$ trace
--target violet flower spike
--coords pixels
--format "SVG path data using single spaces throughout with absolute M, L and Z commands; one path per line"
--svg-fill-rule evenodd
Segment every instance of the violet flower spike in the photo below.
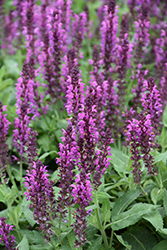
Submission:
M 144 81 L 144 84 L 142 92 L 143 93 L 142 100 L 142 105 L 144 109 L 144 112 L 146 112 L 146 114 L 150 114 L 151 124 L 154 129 L 154 132 L 156 135 L 159 134 L 158 129 L 159 125 L 162 126 L 162 121 L 161 123 L 162 115 L 162 107 L 160 94 L 155 83 L 153 78 L 151 77 L 146 81 Z
M 13 230 L 13 226 L 8 224 L 5 222 L 6 218 L 2 217 L 0 219 L 0 243 L 4 243 L 5 244 L 5 248 L 3 249 L 10 250 L 18 250 L 18 248 L 16 248 L 16 246 L 15 237 L 13 235 L 9 235 L 10 231 Z
M 142 159 L 144 163 L 146 168 L 147 168 L 148 174 L 153 175 L 157 173 L 154 169 L 154 161 L 152 155 L 150 154 L 151 148 L 153 148 L 154 144 L 153 142 L 155 135 L 153 131 L 153 127 L 151 126 L 151 122 L 150 118 L 151 118 L 150 114 L 146 115 L 142 114 L 142 112 L 139 116 L 139 120 L 133 119 L 131 120 L 133 121 L 129 121 L 129 125 L 127 127 L 127 131 L 125 131 L 125 136 L 127 136 L 127 141 L 130 147 L 131 157 L 132 162 L 133 160 L 132 166 L 133 170 L 132 172 L 134 175 L 134 182 L 140 184 L 143 173 L 141 170 L 142 166 L 141 165 L 141 161 Z
M 43 231 L 44 235 L 44 238 L 49 242 L 53 234 L 51 227 L 52 225 L 50 221 L 52 216 L 52 218 L 56 218 L 56 208 L 55 210 L 56 201 L 54 197 L 54 192 L 53 187 L 54 181 L 49 181 L 48 177 L 49 175 L 47 172 L 46 168 L 39 160 L 36 162 L 34 162 L 33 167 L 29 170 L 27 170 L 27 173 L 25 179 L 25 186 L 27 187 L 27 191 L 25 192 L 27 199 L 31 201 L 30 208 L 34 208 L 33 214 L 34 218 L 37 222 L 39 224 L 39 228 L 38 229 Z
M 85 207 L 88 206 L 91 200 L 92 193 L 91 192 L 92 190 L 90 182 L 90 174 L 86 174 L 85 171 L 81 171 L 81 173 L 80 174 L 75 177 L 77 177 L 75 181 L 77 185 L 73 184 L 70 186 L 73 188 L 72 193 L 73 191 L 74 202 L 79 205 L 80 205 L 78 209 L 77 207 L 76 213 L 77 211 L 75 222 L 73 225 L 74 230 L 77 237 L 78 238 L 75 242 L 75 247 L 80 247 L 86 243 L 86 237 L 85 239 L 86 234 L 86 232 L 85 234 L 87 224 L 86 217 L 89 213 L 89 212 L 85 210 Z

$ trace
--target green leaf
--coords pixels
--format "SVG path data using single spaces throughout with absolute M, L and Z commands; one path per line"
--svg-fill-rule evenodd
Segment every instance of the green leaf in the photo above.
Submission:
M 163 116 L 163 117 L 162 121 L 164 126 L 167 127 L 167 105 L 164 111 Z
M 0 202 L 3 202 L 4 204 L 5 200 L 5 190 L 3 185 L 0 185 Z
M 16 77 L 18 77 L 20 73 L 20 71 L 18 67 L 18 65 L 16 61 L 12 59 L 5 59 L 5 61 L 4 62 L 8 72 L 12 75 Z
M 114 234 L 118 240 L 122 245 L 126 247 L 127 250 L 131 250 L 132 246 L 130 245 L 125 241 L 124 240 L 121 235 L 118 235 L 114 233 Z
M 167 248 L 167 240 L 164 240 L 162 241 L 155 246 L 154 247 L 152 250 L 166 250 Z
M 44 159 L 48 156 L 52 154 L 54 154 L 56 158 L 57 152 L 58 151 L 49 151 L 51 152 L 47 152 L 43 154 L 39 157 L 39 160 L 43 160 Z
M 147 228 L 143 226 L 136 225 L 128 228 L 122 235 L 123 239 L 128 242 L 128 244 L 132 246 L 132 250 L 152 250 L 154 246 L 158 243 L 158 240 L 155 234 Z
M 12 223 L 12 224 L 16 226 L 17 225 L 18 225 L 20 214 L 21 216 L 20 204 L 18 205 L 12 210 L 10 212 L 8 215 L 9 219 Z
M 56 125 L 57 125 L 58 128 L 62 129 L 66 129 L 68 125 L 68 121 L 65 119 L 61 119 L 63 120 L 59 120 Z
M 53 250 L 52 246 L 51 246 L 48 244 L 44 246 L 38 245 L 32 245 L 30 246 L 30 250 Z M 19 248 L 19 250 L 20 250 L 20 249 Z
M 58 170 L 57 170 L 53 172 L 51 176 L 51 180 L 53 181 L 57 181 L 61 178 L 58 176 L 59 172 Z
M 110 222 L 111 212 L 110 211 L 111 207 L 109 199 L 104 199 L 103 203 L 102 204 L 102 211 L 101 209 L 102 213 L 102 216 L 101 214 L 102 222 L 103 220 L 106 224 L 106 222 Z
M 20 181 L 20 171 L 15 168 L 12 168 L 11 170 L 14 176 L 17 181 Z
M 73 246 L 75 246 L 76 237 L 73 230 L 72 232 L 71 230 L 70 235 L 69 233 L 67 237 L 68 239 L 69 245 L 70 245 L 72 250 L 73 250 L 77 249 Z
M 103 199 L 112 198 L 110 199 L 115 198 L 111 196 L 107 193 L 103 192 L 97 192 L 97 198 L 99 199 Z
M 136 204 L 129 210 L 125 212 L 119 214 L 112 217 L 112 222 L 111 226 L 113 230 L 117 230 L 122 229 L 134 224 L 140 220 L 144 214 L 148 213 L 153 210 L 156 211 L 154 210 L 158 207 L 150 204 L 139 203 L 137 204 Z
M 53 187 L 56 200 L 57 200 L 57 199 L 59 195 L 60 190 L 62 189 L 56 186 L 55 186 Z
M 7 79 L 3 81 L 0 83 L 0 89 L 1 93 L 4 89 L 6 89 L 10 86 L 12 85 L 12 79 Z
M 40 233 L 34 230 L 33 231 L 27 230 L 20 230 L 20 232 L 23 236 L 25 235 L 32 245 L 33 244 L 38 244 L 36 245 L 40 244 L 44 245 L 45 243 L 45 241 Z
M 154 155 L 154 163 L 160 162 L 161 161 L 165 164 L 166 164 L 167 158 L 167 152 L 163 153 L 157 153 L 155 157 Z
M 22 202 L 22 206 L 21 209 L 24 214 L 24 215 L 26 219 L 30 224 L 32 227 L 34 226 L 36 222 L 33 217 L 33 213 L 29 208 L 30 201 L 27 201 L 26 197 L 24 197 Z
M 29 244 L 27 239 L 25 235 L 24 236 L 22 240 L 17 247 L 20 249 L 18 250 L 29 250 Z
M 163 202 L 166 214 L 167 216 L 167 190 L 165 189 L 164 188 L 164 193 Z
M 143 215 L 143 218 L 148 221 L 153 225 L 156 230 L 159 228 L 161 228 L 159 229 L 163 228 L 163 220 L 160 214 L 157 210 L 153 211 L 150 211 L 150 212 Z
M 99 236 L 93 243 L 91 246 L 89 246 L 87 250 L 100 250 L 101 248 L 102 240 L 102 236 Z
M 72 250 L 70 249 L 72 248 L 67 245 L 63 245 L 61 248 L 61 250 Z
M 94 210 L 95 208 L 99 208 L 99 205 L 98 207 L 95 203 L 94 205 L 91 205 L 85 208 L 87 212 L 89 210 Z M 104 201 L 105 201 L 105 200 L 104 199 Z
M 40 138 L 38 139 L 38 143 L 41 147 L 42 145 L 42 147 L 44 151 L 45 152 L 49 151 L 50 138 L 48 134 L 44 134 L 40 135 Z
M 141 191 L 140 189 L 135 189 L 137 190 L 129 190 L 116 200 L 115 204 L 114 205 L 111 214 L 112 212 L 112 216 L 119 214 L 125 210 L 136 198 L 140 195 Z
M 151 192 L 151 198 L 154 204 L 156 205 L 158 202 L 159 201 L 163 199 L 164 193 L 164 189 L 154 188 L 153 188 Z
M 3 77 L 4 77 L 5 73 L 5 67 L 3 65 L 0 69 L 0 85 Z
M 111 148 L 111 154 L 112 152 L 111 159 L 111 160 L 114 166 L 115 171 L 117 171 L 119 173 L 129 173 L 129 171 L 127 171 L 128 161 L 129 163 L 129 157 L 127 155 L 123 154 L 123 152 L 115 148 Z
M 163 127 L 162 129 L 161 136 L 160 145 L 161 145 L 163 150 L 165 150 L 167 146 L 167 127 Z

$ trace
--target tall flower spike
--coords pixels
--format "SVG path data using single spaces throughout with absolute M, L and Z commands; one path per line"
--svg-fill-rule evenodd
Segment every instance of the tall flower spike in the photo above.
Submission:
M 17 113 L 18 117 L 15 118 L 15 128 L 13 132 L 13 137 L 14 145 L 19 152 L 22 159 L 23 161 L 28 155 L 28 161 L 29 163 L 34 161 L 37 155 L 36 142 L 36 138 L 34 141 L 34 139 L 37 135 L 38 134 L 29 127 L 31 118 L 31 114 L 33 113 L 33 98 L 34 94 L 32 84 L 32 80 L 30 79 L 29 72 L 29 65 L 25 62 L 24 62 L 22 71 L 21 76 L 18 80 L 18 83 L 16 84 L 17 94 L 17 101 L 16 105 L 17 109 Z M 25 147 L 27 146 L 28 148 Z
M 57 158 L 57 164 L 58 162 L 60 167 L 59 170 L 59 178 L 60 176 L 59 188 L 61 188 L 58 199 L 59 201 L 58 203 L 56 212 L 62 215 L 63 217 L 66 216 L 67 211 L 67 207 L 71 205 L 72 203 L 72 188 L 71 186 L 74 181 L 74 173 L 75 165 L 77 164 L 77 160 L 79 157 L 77 146 L 75 130 L 70 121 L 69 120 L 69 124 L 66 130 L 63 131 L 63 135 L 62 140 L 63 144 L 60 143 L 59 146 L 60 147 L 59 158 Z M 75 163 L 74 159 L 76 159 Z
M 144 112 L 146 112 L 146 114 L 150 114 L 151 124 L 154 129 L 154 131 L 153 131 L 156 135 L 159 134 L 158 129 L 158 128 L 162 126 L 162 121 L 161 123 L 162 115 L 162 106 L 161 101 L 160 94 L 155 83 L 154 84 L 154 80 L 151 76 L 148 80 L 144 81 L 144 86 L 142 91 L 143 93 L 142 101 L 142 105 L 144 109 Z
M 70 186 L 73 188 L 72 193 L 73 191 L 74 202 L 80 206 L 77 208 L 77 212 L 75 220 L 75 222 L 73 225 L 75 232 L 75 234 L 78 238 L 79 239 L 75 241 L 75 248 L 80 247 L 85 244 L 87 240 L 86 241 L 85 235 L 86 237 L 86 232 L 85 234 L 87 224 L 86 217 L 88 215 L 88 211 L 85 210 L 85 207 L 88 206 L 91 200 L 92 193 L 91 192 L 92 190 L 90 182 L 90 174 L 85 174 L 87 173 L 83 170 L 80 174 L 75 177 L 77 177 L 75 181 L 77 185 L 73 184 Z
M 39 230 L 42 230 L 44 234 L 44 238 L 48 241 L 50 241 L 50 239 L 53 234 L 51 228 L 52 224 L 51 223 L 51 218 L 55 218 L 56 216 L 56 208 L 55 210 L 56 201 L 54 197 L 54 192 L 53 187 L 54 181 L 49 181 L 47 171 L 45 166 L 38 160 L 37 162 L 34 162 L 33 167 L 29 170 L 27 170 L 27 173 L 25 179 L 26 180 L 25 185 L 27 188 L 26 194 L 27 200 L 31 200 L 30 208 L 34 208 L 33 213 L 34 218 L 37 222 L 39 225 Z
M 136 112 L 137 110 L 137 108 L 141 106 L 142 93 L 143 87 L 144 77 L 147 75 L 148 71 L 149 70 L 142 70 L 141 67 L 142 69 L 142 64 L 138 64 L 137 67 L 136 71 L 137 85 L 133 90 L 132 88 L 132 92 L 134 93 L 133 101 L 132 99 L 133 107 L 133 108 Z
M 108 5 L 109 6 L 106 5 L 104 10 L 106 15 L 104 18 L 104 21 L 102 22 L 101 33 L 102 40 L 101 45 L 101 54 L 102 62 L 104 69 L 105 80 L 107 80 L 107 78 L 109 74 L 112 70 L 111 65 L 111 63 L 115 61 L 115 52 L 116 36 L 118 24 L 118 17 L 116 13 L 117 11 L 117 7 L 115 1 L 116 0 L 109 0 Z
M 134 175 L 134 182 L 139 184 L 141 180 L 143 173 L 141 170 L 141 161 L 142 159 L 144 163 L 146 168 L 147 168 L 148 174 L 153 175 L 155 174 L 153 157 L 150 153 L 151 149 L 153 146 L 153 141 L 155 136 L 153 132 L 153 128 L 151 125 L 151 119 L 150 114 L 149 114 L 145 116 L 144 114 L 140 114 L 139 116 L 139 120 L 133 119 L 131 120 L 133 121 L 129 121 L 129 125 L 127 127 L 127 131 L 125 132 L 125 136 L 127 136 L 127 141 L 130 147 L 131 157 L 132 162 L 133 160 L 132 166 L 133 170 L 132 172 Z
M 13 235 L 9 235 L 10 231 L 13 230 L 13 226 L 8 224 L 5 222 L 6 218 L 2 217 L 0 219 L 0 243 L 4 243 L 5 247 L 4 249 L 9 250 L 18 250 L 18 248 L 16 248 L 16 246 L 15 237 Z
M 141 60 L 147 52 L 148 50 L 148 46 L 150 42 L 149 35 L 150 37 L 149 30 L 150 22 L 148 19 L 148 10 L 149 8 L 147 3 L 142 3 L 139 14 L 138 15 L 138 19 L 135 23 L 136 30 L 135 35 L 134 45 L 135 47 L 135 63 L 137 64 L 142 62 L 142 60 Z

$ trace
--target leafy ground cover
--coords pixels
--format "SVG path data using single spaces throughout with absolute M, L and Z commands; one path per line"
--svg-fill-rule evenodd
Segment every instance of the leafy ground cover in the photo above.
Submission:
M 39 250 L 71 250 L 75 249 L 92 250 L 124 250 L 161 250 L 166 249 L 167 241 L 167 90 L 167 1 L 143 0 L 116 1 L 112 0 L 91 1 L 49 0 L 13 0 L 0 0 L 0 7 L 1 51 L 0 62 L 0 226 L 0 249 Z

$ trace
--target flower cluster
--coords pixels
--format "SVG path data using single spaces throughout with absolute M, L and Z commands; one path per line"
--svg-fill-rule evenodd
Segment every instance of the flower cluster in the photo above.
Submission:
M 144 84 L 142 92 L 143 92 L 142 103 L 143 108 L 144 106 L 144 112 L 146 112 L 146 114 L 150 114 L 150 116 L 151 124 L 154 129 L 154 133 L 157 134 L 158 134 L 158 128 L 161 124 L 162 110 L 162 106 L 161 101 L 160 94 L 155 83 L 153 78 L 151 77 L 147 80 L 149 81 L 144 81 Z
M 143 3 L 145 2 L 143 0 L 141 6 L 138 16 L 138 20 L 136 21 L 135 22 L 136 31 L 135 35 L 134 46 L 136 47 L 135 54 L 135 60 L 136 64 L 140 63 L 142 58 L 143 58 L 144 54 L 146 54 L 148 50 L 148 46 L 150 42 L 149 36 L 150 36 L 148 31 L 149 31 L 150 22 L 148 19 L 148 10 L 149 8 L 147 3 Z
M 15 247 L 16 243 L 15 242 L 15 237 L 13 235 L 9 235 L 11 230 L 13 230 L 13 226 L 8 224 L 5 222 L 6 218 L 2 217 L 0 219 L 0 243 L 4 243 L 5 245 L 5 249 L 8 250 L 17 250 L 19 249 Z
M 30 154 L 33 161 L 36 156 L 37 156 L 36 143 L 37 142 L 33 140 L 33 137 L 37 135 L 37 133 L 32 131 L 32 130 L 29 126 L 31 118 L 32 119 L 30 115 L 33 113 L 33 100 L 34 94 L 32 84 L 32 80 L 30 79 L 29 72 L 29 65 L 25 62 L 24 62 L 22 71 L 21 76 L 18 80 L 18 83 L 16 84 L 17 94 L 17 104 L 16 102 L 18 118 L 17 116 L 15 119 L 15 128 L 13 132 L 13 139 L 15 147 L 19 150 L 21 157 L 26 153 L 30 156 Z M 24 147 L 28 144 L 29 145 L 34 143 L 35 142 L 34 147 L 31 151 L 29 149 L 29 151 Z M 32 132 L 34 135 L 32 138 Z
M 133 170 L 132 172 L 134 175 L 134 182 L 136 183 L 140 183 L 142 176 L 143 173 L 141 169 L 142 169 L 142 159 L 148 171 L 148 174 L 152 174 L 151 175 L 156 173 L 154 169 L 153 164 L 154 164 L 153 157 L 150 153 L 151 149 L 154 145 L 153 142 L 155 135 L 153 131 L 153 127 L 151 125 L 151 118 L 150 114 L 145 115 L 140 113 L 139 120 L 135 119 L 132 119 L 132 121 L 129 121 L 129 125 L 127 126 L 127 130 L 125 134 L 127 137 L 127 141 L 130 147 L 131 157 L 132 162 L 133 160 L 132 166 Z
M 91 192 L 92 190 L 90 182 L 90 174 L 86 174 L 86 171 L 83 169 L 79 175 L 76 175 L 76 181 L 75 179 L 76 184 L 77 185 L 73 184 L 70 186 L 74 189 L 72 191 L 74 199 L 75 204 L 81 205 L 77 208 L 77 212 L 74 225 L 73 226 L 75 229 L 75 235 L 79 238 L 79 242 L 78 240 L 76 240 L 75 245 L 75 247 L 79 247 L 87 242 L 86 241 L 85 235 L 86 237 L 85 229 L 86 231 L 86 217 L 89 212 L 85 210 L 85 207 L 89 205 L 89 203 L 91 200 L 92 193 Z
M 34 218 L 37 222 L 39 225 L 39 230 L 42 230 L 44 234 L 44 238 L 49 241 L 53 233 L 51 229 L 52 224 L 51 223 L 51 218 L 55 218 L 56 215 L 55 210 L 55 206 L 56 202 L 54 197 L 54 193 L 53 186 L 54 182 L 53 181 L 49 181 L 47 171 L 45 166 L 38 160 L 39 161 L 35 162 L 30 170 L 27 170 L 27 174 L 25 178 L 26 182 L 25 181 L 25 185 L 27 188 L 26 194 L 27 200 L 31 200 L 30 208 L 33 208 L 33 214 Z

